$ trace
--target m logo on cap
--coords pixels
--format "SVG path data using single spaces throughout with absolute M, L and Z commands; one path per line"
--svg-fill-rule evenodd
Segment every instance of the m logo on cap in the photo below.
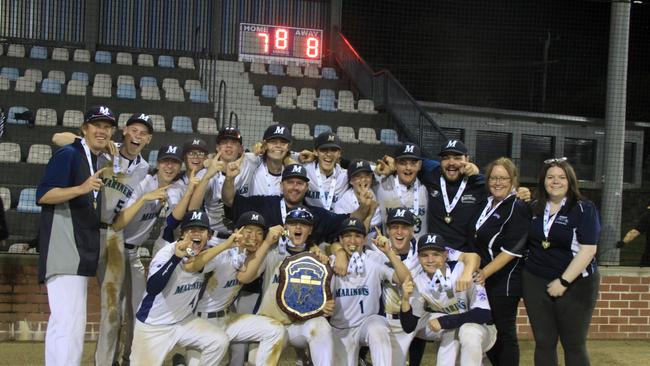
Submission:
M 394 216 L 395 217 L 404 217 L 406 210 L 404 209 L 396 209 Z
M 144 121 L 149 121 L 150 117 L 150 116 L 147 115 L 143 113 L 144 114 L 139 114 L 141 115 L 137 118 Z
M 335 137 L 334 135 L 329 135 L 327 139 L 329 141 L 334 141 Z
M 416 146 L 412 145 L 406 145 L 404 149 L 404 153 L 414 153 L 414 147 Z
M 437 238 L 437 236 L 435 235 L 428 235 L 426 240 L 425 244 L 436 244 Z
M 176 154 L 177 150 L 178 147 L 176 146 L 170 145 L 167 150 L 166 153 L 175 154 Z
M 278 128 L 277 126 L 274 132 L 274 134 L 284 134 L 285 128 L 286 127 L 282 127 L 278 126 Z
M 200 140 L 196 139 L 194 141 L 193 139 L 192 145 L 200 145 Z
M 103 114 L 104 115 L 108 116 L 110 115 L 110 111 L 108 107 L 102 106 L 100 106 L 99 109 L 99 113 Z
M 350 221 L 349 219 L 349 223 L 348 226 L 356 226 L 357 223 L 355 219 L 351 219 Z
M 257 214 L 252 214 L 251 216 L 251 220 L 253 220 L 258 221 L 259 219 L 259 215 Z
M 202 212 L 194 212 L 193 211 L 192 216 L 190 220 L 202 220 Z
M 458 140 L 451 140 L 447 143 L 446 148 L 455 148 L 457 143 L 458 143 Z
M 359 161 L 356 163 L 356 167 L 359 168 L 363 167 L 364 163 L 363 165 L 363 161 Z
M 292 169 L 292 173 L 302 173 L 302 166 L 298 165 L 294 165 Z

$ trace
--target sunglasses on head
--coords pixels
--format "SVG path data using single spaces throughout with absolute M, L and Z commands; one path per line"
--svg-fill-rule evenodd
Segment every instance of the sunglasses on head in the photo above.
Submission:
M 305 220 L 309 222 L 313 222 L 313 215 L 308 211 L 301 209 L 296 209 L 298 210 L 294 210 L 290 211 L 287 215 L 287 218 L 296 219 L 300 219 Z
M 559 158 L 553 158 L 544 160 L 544 162 L 543 163 L 547 165 L 549 164 L 566 162 L 569 159 L 566 157 L 563 157 Z

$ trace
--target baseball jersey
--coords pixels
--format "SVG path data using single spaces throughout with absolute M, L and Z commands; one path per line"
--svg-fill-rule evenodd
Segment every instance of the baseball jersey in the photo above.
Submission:
M 148 173 L 149 165 L 146 160 L 140 155 L 131 161 L 121 156 L 111 156 L 107 154 L 103 154 L 98 157 L 98 165 L 101 167 L 108 167 L 108 173 L 104 173 L 102 178 L 103 184 L 103 188 L 101 191 L 102 198 L 101 213 L 101 219 L 103 223 L 110 224 L 114 221 L 115 217 L 124 207 L 135 191 L 136 187 L 145 177 Z
M 392 281 L 394 270 L 385 263 L 383 256 L 376 252 L 371 250 L 367 250 L 362 254 L 365 270 L 363 274 L 358 274 L 354 273 L 343 276 L 336 275 L 332 277 L 332 292 L 335 302 L 335 311 L 330 320 L 331 326 L 340 329 L 353 328 L 359 326 L 363 320 L 370 315 L 378 314 L 380 309 L 381 284 L 385 281 L 387 282 Z M 335 260 L 335 256 L 331 256 L 329 261 L 333 264 Z
M 163 246 L 156 254 L 149 265 L 150 270 L 147 282 L 147 288 L 136 315 L 137 319 L 144 323 L 151 325 L 169 325 L 177 323 L 191 315 L 197 303 L 199 294 L 204 280 L 204 274 L 214 270 L 214 262 L 210 261 L 205 266 L 202 272 L 191 273 L 184 270 L 184 264 L 182 260 L 174 255 L 176 242 Z M 152 286 L 162 290 L 152 292 Z
M 167 189 L 168 203 L 170 213 L 180 201 L 187 190 L 189 182 L 189 178 L 186 171 L 186 174 L 182 174 L 180 178 L 170 185 L 171 186 Z M 196 178 L 201 178 L 206 174 L 206 169 L 202 169 L 196 173 Z
M 149 237 L 150 233 L 159 217 L 164 205 L 159 199 L 152 201 L 145 201 L 141 208 L 136 214 L 131 222 L 123 229 L 125 242 L 127 244 L 139 246 Z M 147 175 L 136 187 L 134 194 L 128 200 L 125 207 L 131 206 L 144 195 L 159 188 L 158 178 L 157 175 Z
M 279 284 L 279 268 L 284 259 L 292 254 L 288 253 L 281 254 L 276 246 L 268 252 L 261 267 L 264 273 L 262 288 L 263 297 L 257 314 L 266 316 L 276 320 L 285 325 L 291 324 L 292 320 L 278 306 L 276 295 Z
M 281 185 L 281 173 L 275 174 L 269 172 L 266 162 L 262 162 L 255 170 L 250 185 L 250 196 L 278 196 L 282 194 Z
M 464 313 L 476 308 L 490 310 L 489 304 L 486 291 L 483 286 L 473 283 L 469 289 L 465 291 L 457 292 L 455 289 L 456 282 L 465 268 L 461 262 L 448 261 L 445 266 L 444 271 L 440 271 L 441 275 L 439 278 L 440 282 L 432 285 L 432 280 L 427 273 L 423 271 L 413 278 L 415 287 L 413 295 L 411 299 L 411 304 L 413 311 L 413 315 L 421 317 L 431 312 L 442 313 L 450 315 Z
M 333 205 L 333 212 L 339 214 L 349 214 L 353 212 L 359 208 L 359 203 L 352 186 L 345 191 Z M 382 221 L 381 212 L 379 207 L 377 207 L 372 217 L 370 226 L 374 229 L 374 226 L 381 225 Z
M 427 209 L 428 197 L 426 188 L 421 183 L 418 178 L 409 186 L 400 183 L 397 174 L 393 174 L 382 178 L 376 188 L 377 199 L 382 217 L 382 222 L 386 222 L 388 208 L 406 207 L 418 218 L 414 230 L 416 239 L 428 232 L 427 221 Z
M 322 207 L 328 210 L 333 210 L 333 206 L 341 197 L 348 187 L 347 175 L 347 171 L 336 164 L 334 169 L 331 175 L 326 177 L 321 172 L 318 166 L 318 160 L 304 166 L 309 180 L 308 185 L 308 189 L 305 196 L 305 201 L 310 205 L 316 207 Z
M 225 175 L 221 172 L 217 172 L 209 181 L 207 190 L 204 199 L 204 206 L 209 218 L 211 229 L 215 231 L 225 232 L 228 230 L 224 222 L 224 205 L 222 199 L 222 189 L 225 179 Z M 244 196 L 248 196 L 249 190 L 249 184 L 257 167 L 261 164 L 261 158 L 251 153 L 245 153 L 240 169 L 240 172 L 235 179 L 234 183 L 236 192 Z

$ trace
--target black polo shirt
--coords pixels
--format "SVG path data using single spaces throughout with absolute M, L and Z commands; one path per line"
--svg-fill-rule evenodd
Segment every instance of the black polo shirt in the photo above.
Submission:
M 505 252 L 516 257 L 497 272 L 490 276 L 486 282 L 486 287 L 491 296 L 521 296 L 521 271 L 523 267 L 523 256 L 526 250 L 526 241 L 528 233 L 528 228 L 532 214 L 530 206 L 513 195 L 504 200 L 476 231 L 475 226 L 483 210 L 488 203 L 487 198 L 480 204 L 475 216 L 470 222 L 468 234 L 470 244 L 481 257 L 481 268 L 483 268 L 501 253 Z
M 449 224 L 444 221 L 446 214 L 444 201 L 441 191 L 440 183 L 441 169 L 429 169 L 428 164 L 424 164 L 419 176 L 421 181 L 426 187 L 428 191 L 428 213 L 427 218 L 429 231 L 443 236 L 452 248 L 466 252 L 474 252 L 475 250 L 469 246 L 467 241 L 468 231 L 468 226 L 479 208 L 481 202 L 486 198 L 487 194 L 484 176 L 481 174 L 468 177 L 468 181 L 460 199 L 450 214 L 452 220 Z M 455 182 L 446 182 L 447 190 L 447 195 L 451 203 L 459 189 L 462 179 Z
M 529 228 L 528 243 L 529 253 L 524 268 L 532 274 L 552 280 L 560 277 L 579 250 L 579 244 L 588 245 L 597 245 L 601 228 L 598 211 L 591 201 L 579 201 L 572 207 L 563 206 L 558 212 L 549 232 L 550 248 L 544 249 L 541 242 L 545 239 L 543 232 L 543 215 L 533 216 Z M 597 271 L 596 261 L 595 257 L 583 272 L 582 276 L 588 276 Z
M 640 266 L 650 266 L 650 235 L 647 234 L 650 229 L 650 207 L 649 205 L 640 217 L 633 228 L 643 234 L 646 234 L 646 244 L 643 255 L 641 259 Z

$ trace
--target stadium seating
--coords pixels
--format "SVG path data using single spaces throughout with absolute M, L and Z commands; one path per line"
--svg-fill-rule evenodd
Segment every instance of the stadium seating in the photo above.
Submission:
M 66 110 L 64 113 L 63 117 L 62 122 L 63 127 L 66 127 L 77 128 L 81 126 L 83 122 L 83 114 L 81 111 L 77 110 Z
M 159 90 L 157 86 L 143 86 L 145 87 L 141 87 L 141 98 L 144 100 L 159 100 L 161 99 Z
M 314 127 L 314 137 L 316 137 L 325 132 L 332 132 L 332 128 L 328 125 L 320 124 L 316 124 Z
M 0 144 L 0 162 L 18 163 L 21 159 L 21 154 L 20 145 L 16 143 L 10 142 L 4 142 Z
M 110 52 L 106 51 L 96 51 L 95 56 L 95 62 L 98 63 L 104 64 L 108 64 L 112 63 L 112 57 Z
M 294 123 L 292 126 L 292 135 L 295 139 L 299 140 L 312 141 L 314 137 L 311 135 L 309 126 L 306 124 L 298 123 Z
M 159 67 L 170 68 L 174 68 L 174 61 L 172 56 L 166 55 L 160 55 L 158 58 L 158 65 Z
M 155 167 L 157 163 L 158 150 L 153 149 L 149 151 L 148 159 L 147 160 L 150 166 Z
M 134 114 L 130 112 L 125 112 L 127 113 L 120 113 L 118 117 L 118 128 L 122 128 L 126 126 L 126 123 L 129 118 Z
M 335 105 L 335 101 L 333 97 L 329 95 L 327 95 L 319 97 L 317 103 L 318 109 L 329 112 L 336 112 L 337 110 L 336 106 Z
M 136 93 L 135 86 L 132 84 L 119 84 L 117 88 L 116 96 L 120 99 L 135 99 L 136 97 Z
M 9 189 L 5 187 L 0 187 L 0 199 L 2 199 L 3 207 L 6 212 L 10 209 L 12 203 L 11 200 L 11 193 Z
M 301 67 L 297 65 L 293 64 L 289 64 L 287 67 L 287 75 L 293 77 L 303 77 L 303 75 Z
M 17 212 L 34 213 L 41 213 L 41 206 L 36 205 L 36 188 L 24 188 L 20 193 L 20 195 L 17 207 Z
M 277 87 L 274 85 L 263 85 L 261 95 L 266 98 L 269 98 L 274 99 L 277 97 L 278 93 Z
M 345 143 L 358 143 L 359 141 L 355 136 L 355 132 L 353 128 L 352 127 L 344 126 L 339 126 L 337 129 L 336 133 L 340 140 Z
M 59 61 L 69 61 L 69 53 L 67 49 L 63 48 L 54 48 L 52 54 L 52 60 Z
M 174 132 L 181 133 L 186 133 L 188 134 L 193 133 L 192 124 L 190 118 L 185 116 L 174 116 L 172 120 L 171 130 Z
M 126 84 L 132 85 L 134 86 L 135 85 L 133 76 L 129 75 L 119 75 L 117 81 L 117 85 Z
M 279 76 L 285 76 L 283 65 L 277 64 L 269 64 L 269 66 L 268 70 L 269 74 Z
M 166 130 L 164 117 L 163 116 L 154 114 L 155 115 L 150 115 L 154 129 L 154 131 L 159 132 L 165 132 Z
M 140 66 L 153 67 L 154 63 L 153 56 L 149 54 L 139 54 L 137 60 L 137 64 Z
M 281 89 L 280 94 L 287 95 L 291 97 L 292 99 L 296 99 L 297 97 L 297 93 L 296 88 L 287 86 L 283 86 Z
M 190 101 L 197 103 L 209 103 L 209 100 L 207 91 L 203 89 L 191 89 L 189 97 Z
M 21 58 L 25 57 L 25 49 L 23 45 L 21 44 L 10 44 L 7 52 L 7 56 L 12 57 L 16 57 Z
M 374 103 L 372 100 L 364 99 L 360 99 L 358 102 L 358 108 L 359 112 L 369 114 L 376 114 L 377 112 L 374 108 Z
M 178 62 L 178 66 L 179 68 L 188 69 L 195 69 L 194 61 L 192 58 L 188 57 L 179 57 Z
M 289 95 L 280 93 L 277 97 L 276 100 L 276 105 L 281 108 L 288 109 L 295 109 L 296 107 L 293 102 L 293 98 Z
M 9 124 L 15 124 L 24 125 L 29 124 L 29 121 L 22 119 L 18 119 L 20 118 L 16 116 L 16 114 L 23 113 L 29 110 L 28 109 L 28 108 L 21 106 L 12 106 L 14 107 L 10 107 L 7 116 L 7 120 L 5 121 Z
M 24 77 L 36 83 L 38 83 L 42 81 L 42 71 L 39 69 L 30 69 L 32 68 L 25 70 L 25 72 Z
M 116 58 L 116 62 L 117 64 L 126 65 L 132 65 L 133 63 L 132 55 L 130 53 L 122 52 L 118 52 Z
M 55 80 L 48 79 L 44 79 L 41 84 L 41 91 L 42 93 L 51 94 L 61 94 L 61 83 Z
M 380 132 L 380 141 L 385 144 L 388 145 L 398 145 L 400 144 L 397 133 L 395 130 L 391 129 L 382 129 Z
M 315 110 L 316 108 L 314 105 L 314 98 L 310 95 L 304 95 L 302 94 L 298 96 L 296 105 L 299 109 L 310 110 Z
M 10 83 L 9 79 L 5 76 L 4 75 L 0 75 L 0 90 L 9 90 L 10 88 Z
M 185 99 L 183 91 L 180 87 L 171 87 L 167 89 L 165 89 L 165 97 L 168 101 L 179 102 L 185 102 Z
M 71 80 L 76 80 L 82 82 L 86 87 L 89 83 L 89 78 L 87 73 L 83 72 L 75 71 L 77 72 L 73 72 L 71 76 Z
M 335 70 L 333 68 L 329 67 L 323 67 L 321 71 L 322 75 L 323 78 L 326 79 L 334 80 L 338 79 L 338 77 Z
M 69 95 L 85 96 L 87 93 L 87 80 L 86 82 L 78 80 L 70 80 L 67 85 L 66 88 L 66 94 Z
M 251 73 L 256 74 L 267 74 L 266 67 L 264 63 L 254 62 L 252 62 L 250 68 Z
M 78 62 L 90 62 L 90 53 L 88 50 L 82 49 L 76 49 L 74 52 L 73 57 L 73 61 Z
M 33 46 L 30 51 L 30 55 L 29 57 L 33 59 L 47 59 L 48 51 L 47 53 L 47 48 L 46 48 L 42 46 Z
M 197 127 L 197 131 L 201 134 L 213 135 L 217 135 L 218 133 L 217 123 L 215 119 L 206 117 L 202 117 L 198 119 Z
M 38 144 L 34 144 L 30 146 L 30 147 L 26 161 L 27 163 L 36 164 L 47 164 L 52 155 L 52 151 L 50 145 Z
M 372 145 L 380 144 L 380 142 L 377 138 L 375 130 L 371 128 L 370 128 L 363 127 L 359 129 L 359 133 L 358 137 L 361 142 L 367 144 L 374 144 Z
M 17 68 L 11 67 L 3 67 L 0 71 L 0 75 L 5 76 L 8 80 L 12 81 L 16 81 L 19 77 L 19 71 Z
M 56 110 L 48 108 L 41 108 L 37 110 L 35 121 L 35 126 L 57 126 L 57 114 Z
M 56 80 L 60 83 L 64 85 L 66 81 L 65 74 L 63 71 L 57 70 L 52 70 L 48 72 L 47 78 L 50 79 Z
M 306 87 L 302 87 L 299 94 L 310 98 L 313 100 L 317 99 L 316 98 L 316 93 L 315 89 Z
M 35 92 L 36 88 L 36 83 L 24 77 L 19 77 L 16 82 L 15 90 L 21 92 L 28 92 L 32 93 Z
M 156 88 L 158 87 L 157 80 L 155 77 L 149 76 L 143 76 L 140 78 L 140 82 L 139 84 L 140 88 L 147 86 L 155 86 Z
M 322 78 L 319 71 L 318 67 L 316 65 L 310 64 L 305 67 L 305 76 L 309 78 L 319 79 Z

